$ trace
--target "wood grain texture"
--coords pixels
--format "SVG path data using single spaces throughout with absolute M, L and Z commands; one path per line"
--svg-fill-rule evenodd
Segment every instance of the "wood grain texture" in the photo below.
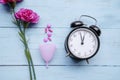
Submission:
M 119 60 L 120 56 L 119 52 L 120 46 L 120 37 L 119 32 L 120 34 L 120 29 L 102 29 L 102 34 L 100 38 L 101 40 L 101 44 L 100 51 L 98 53 L 94 58 L 90 59 L 90 64 L 93 65 L 120 65 L 120 61 Z M 1 28 L 0 31 L 1 31 L 0 35 L 0 41 L 1 43 L 8 42 L 8 43 L 3 44 L 0 46 L 1 50 L 2 53 L 0 57 L 2 60 L 0 61 L 1 65 L 26 65 L 25 59 L 23 51 L 23 47 L 19 39 L 19 37 L 17 33 L 18 28 L 11 28 L 13 29 L 7 28 Z M 53 65 L 78 65 L 82 64 L 81 61 L 79 64 L 74 63 L 68 56 L 66 59 L 66 53 L 64 49 L 64 41 L 67 35 L 71 29 L 65 28 L 53 28 L 54 32 L 53 37 L 53 41 L 57 46 L 57 50 L 54 59 L 51 63 Z M 35 65 L 42 65 L 44 64 L 40 56 L 39 47 L 39 45 L 43 43 L 43 39 L 45 35 L 44 32 L 44 28 L 29 28 L 27 32 L 27 37 L 29 38 L 29 42 L 30 50 L 31 50 Z M 83 64 L 85 64 L 87 63 L 85 62 L 83 62 Z M 114 60 L 111 59 L 114 58 Z M 11 33 L 8 33 L 9 32 Z M 63 33 L 65 34 L 62 34 Z
M 118 0 L 108 0 L 110 1 L 104 0 L 58 0 L 38 0 L 34 1 L 30 0 L 23 0 L 25 1 L 19 4 L 18 3 L 16 10 L 17 10 L 22 7 L 32 9 L 40 15 L 41 19 L 39 23 L 35 25 L 33 25 L 33 28 L 29 28 L 27 32 L 27 35 L 29 42 L 31 53 L 34 63 L 37 76 L 37 80 L 52 80 L 56 79 L 61 80 L 111 80 L 119 80 L 120 68 L 120 25 L 120 14 L 119 16 L 120 10 L 120 1 Z M 23 51 L 23 46 L 19 39 L 18 32 L 17 34 L 18 30 L 16 27 L 11 21 L 12 19 L 6 7 L 2 5 L 0 5 L 0 80 L 29 80 L 29 75 L 27 62 Z M 81 15 L 84 14 L 90 15 L 94 17 L 98 20 L 98 25 L 101 29 L 102 30 L 102 34 L 100 37 L 101 42 L 101 46 L 99 51 L 97 55 L 90 59 L 90 64 L 88 64 L 84 61 L 79 62 L 75 62 L 71 59 L 69 57 L 65 57 L 66 53 L 64 49 L 64 41 L 67 35 L 71 30 L 69 27 L 71 22 L 75 20 L 79 20 L 80 15 Z M 46 27 L 47 23 L 51 23 L 53 27 L 54 32 L 53 37 L 53 41 L 57 46 L 57 50 L 55 54 L 54 59 L 49 64 L 49 69 L 45 69 L 45 64 L 40 55 L 39 49 L 39 45 L 43 43 L 43 39 L 45 35 L 44 32 L 44 27 Z M 83 21 L 89 25 L 94 24 L 94 22 L 90 19 L 88 19 L 84 18 Z
M 43 66 L 36 66 L 35 69 L 36 70 L 37 80 L 53 80 L 55 79 L 62 80 L 60 79 L 65 80 L 89 80 L 87 79 L 92 80 L 115 80 L 113 79 L 119 80 L 119 77 L 118 76 L 120 72 L 120 67 L 90 67 L 86 66 L 88 67 L 82 66 L 56 66 L 58 67 L 54 66 L 50 66 L 49 69 L 47 69 Z M 22 66 L 18 67 L 20 66 L 15 67 L 17 66 L 13 67 L 0 67 L 0 79 L 3 80 L 9 80 L 7 79 L 16 80 L 29 80 L 28 67 L 24 66 L 20 67 Z
M 20 8 L 28 8 L 32 9 L 38 13 L 41 17 L 41 21 L 40 22 L 36 27 L 42 27 L 46 26 L 47 23 L 51 23 L 53 26 L 58 27 L 69 27 L 69 25 L 72 21 L 77 20 L 79 20 L 80 15 L 84 15 L 83 14 L 94 16 L 98 21 L 98 25 L 99 25 L 103 28 L 120 28 L 118 22 L 119 24 L 120 18 L 119 14 L 120 12 L 119 7 L 120 1 L 118 0 L 108 0 L 110 1 L 102 0 L 89 0 L 91 1 L 83 0 L 62 0 L 58 1 L 54 0 L 42 0 L 33 1 L 25 0 L 25 1 L 19 4 L 16 9 L 18 10 Z M 16 27 L 10 22 L 11 18 L 8 12 L 3 9 L 5 9 L 4 6 L 0 5 L 0 10 L 1 10 L 0 14 L 1 24 L 2 27 L 6 27 L 10 26 L 11 27 Z M 8 18 L 5 18 L 6 17 Z

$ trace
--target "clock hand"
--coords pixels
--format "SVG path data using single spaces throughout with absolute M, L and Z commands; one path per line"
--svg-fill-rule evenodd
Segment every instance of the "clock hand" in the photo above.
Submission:
M 85 33 L 82 40 L 83 43 L 85 38 Z
M 83 44 L 83 40 L 81 32 L 80 32 L 81 44 L 82 46 Z
M 82 39 L 82 44 L 84 44 L 85 34 L 85 32 Z

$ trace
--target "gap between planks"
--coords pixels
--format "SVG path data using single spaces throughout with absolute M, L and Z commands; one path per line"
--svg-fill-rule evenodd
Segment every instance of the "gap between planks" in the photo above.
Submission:
M 56 66 L 60 67 L 61 66 L 62 67 L 69 66 L 73 67 L 71 66 L 78 66 L 91 67 L 120 67 L 120 65 L 48 65 L 51 66 Z M 0 65 L 0 67 L 7 67 L 10 66 L 8 67 L 19 66 L 29 66 L 27 65 Z M 47 66 L 45 65 L 33 65 L 36 66 Z
M 0 29 L 5 29 L 12 28 L 16 29 L 18 27 L 9 27 L 3 26 L 1 27 L 0 25 Z M 33 29 L 45 28 L 46 27 L 27 27 Z M 102 29 L 120 29 L 120 28 L 116 27 L 116 28 L 109 27 L 111 28 L 99 28 Z M 67 27 L 51 27 L 54 28 L 67 28 L 71 29 L 73 28 Z

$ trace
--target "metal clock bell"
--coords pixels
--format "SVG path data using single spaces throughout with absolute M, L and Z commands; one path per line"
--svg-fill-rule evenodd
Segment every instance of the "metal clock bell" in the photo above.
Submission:
M 80 18 L 84 17 L 93 18 L 91 19 L 95 20 L 95 25 L 93 25 L 89 26 L 89 27 L 85 25 L 82 21 L 76 21 L 71 23 L 71 28 L 73 28 L 73 29 L 68 35 L 65 41 L 65 49 L 67 53 L 67 55 L 74 59 L 81 60 L 86 60 L 88 63 L 88 59 L 92 58 L 98 51 L 100 46 L 100 42 L 99 37 L 101 34 L 101 30 L 96 26 L 97 22 L 98 21 L 94 18 L 90 16 L 86 15 L 82 15 Z

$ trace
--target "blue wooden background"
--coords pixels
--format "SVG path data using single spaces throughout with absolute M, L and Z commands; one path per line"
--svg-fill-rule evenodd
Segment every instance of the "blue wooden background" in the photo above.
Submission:
M 19 4 L 18 3 L 16 10 L 20 8 L 27 8 L 32 9 L 38 13 L 41 17 L 41 19 L 39 23 L 32 28 L 28 29 L 27 34 L 28 39 L 29 37 L 29 44 L 30 48 L 32 55 L 31 53 L 34 62 L 37 78 L 37 80 L 56 80 L 54 79 L 61 80 L 120 80 L 120 27 L 120 0 L 23 0 L 25 1 Z M 27 63 L 23 50 L 23 46 L 20 41 L 19 38 L 18 34 L 18 30 L 14 24 L 10 21 L 12 20 L 9 14 L 5 9 L 3 5 L 0 5 L 0 80 L 29 80 L 28 64 Z M 102 30 L 102 34 L 100 38 L 101 40 L 101 46 L 99 51 L 97 55 L 91 59 L 89 60 L 91 64 L 88 64 L 84 61 L 77 63 L 73 62 L 69 57 L 65 57 L 66 53 L 64 49 L 64 41 L 67 35 L 71 30 L 69 26 L 71 22 L 75 20 L 79 20 L 79 16 L 83 14 L 85 14 L 90 15 L 94 17 L 98 20 L 98 24 Z M 47 23 L 51 23 L 53 27 L 54 32 L 53 37 L 53 41 L 57 46 L 57 50 L 55 54 L 54 58 L 50 64 L 49 69 L 45 69 L 45 64 L 40 55 L 39 49 L 39 45 L 43 43 L 42 40 L 45 35 L 44 34 L 44 27 L 46 27 Z

